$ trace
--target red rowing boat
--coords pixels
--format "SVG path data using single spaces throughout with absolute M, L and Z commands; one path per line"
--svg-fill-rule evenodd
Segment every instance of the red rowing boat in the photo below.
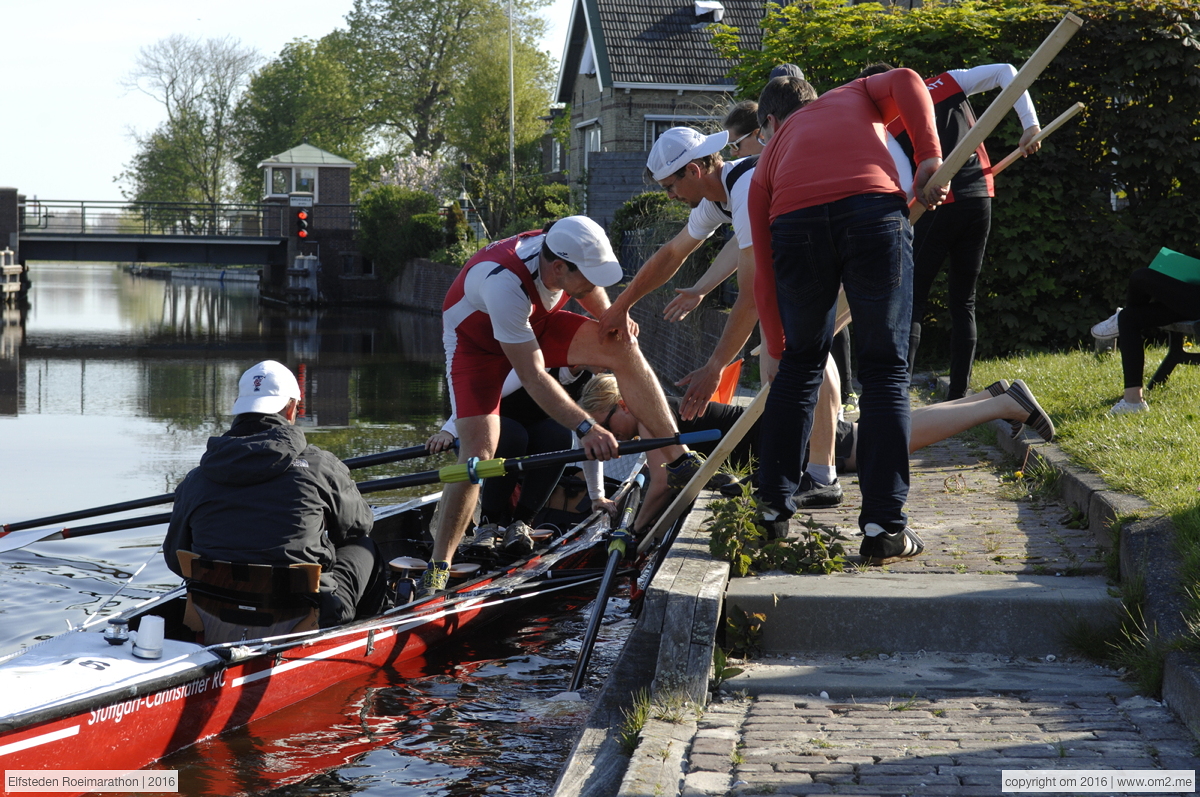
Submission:
M 600 579 L 600 571 L 589 568 L 603 558 L 609 520 L 600 512 L 542 544 L 529 557 L 509 562 L 492 561 L 475 577 L 453 584 L 443 593 L 397 607 L 377 617 L 319 631 L 214 645 L 198 644 L 182 622 L 185 597 L 182 587 L 122 614 L 135 633 L 143 616 L 163 616 L 167 632 L 161 659 L 134 657 L 131 642 L 111 646 L 100 631 L 69 631 L 0 661 L 0 769 L 5 770 L 5 784 L 24 771 L 40 777 L 49 771 L 88 770 L 128 772 L 142 768 L 175 751 L 277 712 L 350 678 L 420 656 L 457 633 L 517 603 Z M 438 495 L 377 510 L 374 536 L 384 550 L 419 549 L 428 542 L 427 527 Z M 95 786 L 63 784 L 62 794 L 80 794 L 98 790 Z

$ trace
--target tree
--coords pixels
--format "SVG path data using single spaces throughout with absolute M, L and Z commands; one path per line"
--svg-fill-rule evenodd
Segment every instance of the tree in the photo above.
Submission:
M 507 57 L 507 47 L 496 47 L 493 43 L 501 33 L 507 40 L 507 5 L 500 0 L 446 0 L 432 4 L 423 0 L 356 0 L 347 18 L 349 39 L 355 52 L 351 63 L 356 80 L 372 103 L 371 121 L 417 155 L 436 155 L 448 141 L 448 118 L 472 72 L 468 65 L 483 51 L 502 51 Z M 519 0 L 514 6 L 522 42 L 537 41 L 545 22 L 530 13 L 546 4 L 546 0 Z M 496 105 L 487 109 L 487 116 L 496 116 Z M 502 73 L 507 77 L 507 63 Z
M 136 135 L 139 151 L 122 177 L 132 184 L 132 191 L 123 192 L 128 198 L 143 200 L 150 195 L 161 197 L 168 190 L 185 190 L 187 196 L 177 198 L 181 201 L 195 199 L 213 204 L 227 198 L 231 190 L 231 119 L 236 101 L 261 58 L 255 50 L 242 47 L 236 39 L 225 38 L 202 41 L 177 34 L 142 49 L 125 83 L 163 104 L 168 119 L 149 135 Z
M 360 167 L 351 172 L 352 185 L 356 194 L 367 187 L 375 173 L 368 166 L 371 134 L 362 89 L 355 81 L 347 64 L 349 43 L 344 32 L 336 31 L 317 41 L 299 39 L 286 45 L 279 55 L 255 72 L 234 113 L 234 135 L 237 147 L 235 158 L 239 181 L 239 193 L 248 201 L 259 200 L 262 190 L 260 162 L 304 142 L 356 162 Z

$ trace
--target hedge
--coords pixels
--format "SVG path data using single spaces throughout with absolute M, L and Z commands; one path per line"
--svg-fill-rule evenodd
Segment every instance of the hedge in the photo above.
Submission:
M 720 53 L 738 62 L 732 71 L 744 96 L 757 97 L 773 64 L 798 63 L 819 92 L 853 79 L 865 64 L 882 60 L 931 76 L 947 70 L 1005 61 L 1019 67 L 1069 10 L 1086 23 L 1030 89 L 1043 125 L 1079 100 L 1087 109 L 1048 139 L 1040 152 L 997 176 L 992 231 L 978 295 L 979 353 L 988 357 L 1028 349 L 1063 349 L 1083 341 L 1090 326 L 1123 304 L 1128 273 L 1147 264 L 1162 246 L 1200 257 L 1200 44 L 1196 37 L 1200 8 L 1193 2 L 1019 2 L 1012 0 L 934 4 L 911 10 L 870 3 L 848 6 L 829 0 L 768 8 L 761 51 L 740 49 L 736 28 L 723 27 L 713 39 Z M 1013 151 L 1021 133 L 1016 115 L 1011 113 L 986 142 L 994 162 Z M 932 337 L 949 334 L 943 279 L 931 299 Z M 995 93 L 972 99 L 979 115 Z

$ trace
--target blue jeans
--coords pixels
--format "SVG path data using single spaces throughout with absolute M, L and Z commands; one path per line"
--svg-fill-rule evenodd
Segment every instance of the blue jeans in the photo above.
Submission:
M 761 422 L 759 484 L 761 499 L 783 517 L 790 517 L 796 509 L 792 496 L 800 481 L 802 459 L 808 445 L 817 395 L 831 343 L 839 285 L 844 287 L 853 316 L 859 379 L 862 385 L 858 439 L 858 473 L 863 497 L 859 524 L 876 523 L 887 532 L 901 531 L 907 524 L 903 509 L 909 489 L 908 450 L 910 434 L 907 357 L 912 305 L 912 232 L 902 197 L 870 193 L 784 214 L 771 224 L 777 298 L 786 340 L 785 350 Z

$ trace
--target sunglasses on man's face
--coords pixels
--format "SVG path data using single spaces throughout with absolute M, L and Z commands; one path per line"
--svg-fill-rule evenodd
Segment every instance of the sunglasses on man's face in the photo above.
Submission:
M 741 146 L 743 141 L 752 135 L 757 132 L 757 128 L 741 136 L 727 145 L 733 154 L 737 154 Z

